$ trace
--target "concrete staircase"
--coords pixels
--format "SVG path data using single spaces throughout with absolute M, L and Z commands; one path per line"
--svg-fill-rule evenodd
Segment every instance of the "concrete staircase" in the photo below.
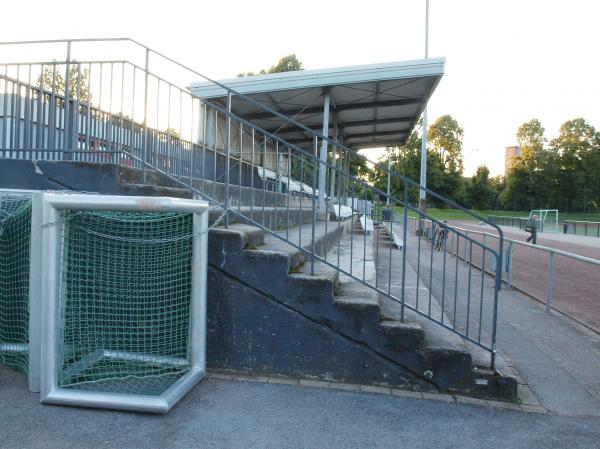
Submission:
M 510 378 L 475 368 L 468 348 L 456 344 L 454 339 L 428 338 L 425 323 L 409 313 L 409 319 L 401 322 L 389 300 L 355 279 L 332 268 L 324 261 L 314 261 L 314 276 L 307 253 L 312 247 L 312 226 L 307 224 L 287 231 L 286 240 L 298 243 L 293 246 L 252 226 L 239 223 L 223 228 L 213 229 L 209 236 L 209 310 L 208 365 L 213 368 L 269 374 L 295 375 L 327 380 L 397 386 L 425 391 L 459 392 L 478 396 L 511 399 L 516 395 L 516 383 Z M 348 273 L 352 272 L 365 282 L 374 283 L 377 273 L 371 247 L 359 254 L 350 249 L 369 240 L 356 217 L 342 222 L 318 222 L 315 227 L 315 252 Z

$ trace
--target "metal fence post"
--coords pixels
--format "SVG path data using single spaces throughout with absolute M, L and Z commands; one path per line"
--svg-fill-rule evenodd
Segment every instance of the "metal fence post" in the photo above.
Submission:
M 546 312 L 549 313 L 551 312 L 551 307 L 553 295 L 553 257 L 554 253 L 549 251 L 548 264 L 547 290 Z
M 401 322 L 404 322 L 405 294 L 405 288 L 406 266 L 406 258 L 407 236 L 407 232 L 408 210 L 407 206 L 408 202 L 408 185 L 405 180 L 404 185 L 403 224 L 403 242 L 402 249 L 403 253 L 402 258 L 403 258 L 402 273 L 402 286 L 401 309 Z
M 224 214 L 224 225 L 226 229 L 228 226 L 229 194 L 229 184 L 230 180 L 229 176 L 230 166 L 230 158 L 231 136 L 231 111 L 232 95 L 230 90 L 227 97 L 227 121 L 225 157 L 225 199 L 224 203 L 225 209 Z
M 149 61 L 150 49 L 146 48 L 145 59 L 145 69 L 144 102 L 144 112 L 143 131 L 142 170 L 142 180 L 144 185 L 147 182 L 146 165 L 148 157 L 147 150 L 148 152 L 148 140 L 147 117 L 148 101 L 149 67 Z M 133 116 L 132 119 L 133 122 Z
M 67 151 L 72 152 L 73 150 L 73 141 L 72 137 L 73 131 L 73 125 L 70 115 L 69 99 L 71 95 L 70 90 L 70 75 L 71 41 L 67 41 L 66 69 L 65 78 L 64 116 L 64 135 L 65 137 L 63 141 L 63 159 L 68 160 L 72 159 L 71 155 L 67 156 Z
M 311 232 L 311 275 L 314 275 L 315 251 L 315 229 L 317 217 L 316 204 L 316 195 L 317 173 L 317 162 L 318 158 L 317 157 L 318 137 L 316 135 L 314 138 L 313 156 L 312 191 L 312 209 Z M 353 223 L 350 225 L 353 226 Z
M 512 290 L 512 260 L 513 246 L 512 242 L 509 242 L 509 243 L 506 262 L 506 270 L 508 274 L 507 279 L 508 288 Z

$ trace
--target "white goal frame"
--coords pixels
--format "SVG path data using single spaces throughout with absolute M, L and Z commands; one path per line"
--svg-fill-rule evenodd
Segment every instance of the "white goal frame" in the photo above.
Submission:
M 538 229 L 540 232 L 544 232 L 544 224 L 549 213 L 555 214 L 554 221 L 553 219 L 555 228 L 554 232 L 558 232 L 559 228 L 559 220 L 558 216 L 559 212 L 558 209 L 534 209 L 530 211 L 529 217 L 530 221 L 534 215 L 538 215 Z
M 41 316 L 40 274 L 42 267 L 41 238 L 41 221 L 42 210 L 41 197 L 38 190 L 14 189 L 0 188 L 0 195 L 6 195 L 30 199 L 32 203 L 30 237 L 29 295 L 29 344 L 27 345 L 17 343 L 13 344 L 9 343 L 1 344 L 3 350 L 11 350 L 15 352 L 28 353 L 28 384 L 30 392 L 39 392 L 41 379 L 41 349 L 40 345 L 41 339 L 40 330 Z
M 176 198 L 116 196 L 81 194 L 42 193 L 43 212 L 42 217 L 42 258 L 45 262 L 41 275 L 42 319 L 40 324 L 42 329 L 41 384 L 41 403 L 160 413 L 166 413 L 206 375 L 206 311 L 208 203 L 204 201 Z M 58 346 L 60 341 L 61 303 L 61 294 L 62 214 L 63 210 L 90 210 L 180 212 L 193 213 L 192 279 L 187 359 L 172 360 L 173 364 L 189 363 L 191 369 L 160 395 L 151 395 L 75 390 L 60 388 L 58 384 Z M 118 356 L 139 359 L 140 354 L 119 353 Z

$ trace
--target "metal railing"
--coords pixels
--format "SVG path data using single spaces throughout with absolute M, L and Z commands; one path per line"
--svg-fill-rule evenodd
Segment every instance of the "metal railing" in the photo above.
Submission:
M 566 234 L 581 235 L 588 236 L 592 236 L 600 238 L 600 222 L 585 221 L 577 220 L 562 220 L 560 221 L 563 225 L 562 232 Z
M 547 313 L 554 309 L 568 316 L 596 332 L 600 332 L 600 302 L 590 301 L 600 288 L 600 280 L 596 267 L 600 267 L 600 259 L 591 258 L 554 248 L 507 238 L 503 240 L 505 247 L 504 253 L 503 280 L 509 288 L 515 288 L 544 304 Z M 468 235 L 476 236 L 484 243 L 490 239 L 497 239 L 496 235 L 487 232 L 457 227 L 453 227 Z M 452 240 L 447 249 L 463 259 L 467 263 L 471 263 L 471 259 L 465 252 L 461 253 Z M 577 262 L 577 266 L 561 267 L 557 257 Z M 560 304 L 555 304 L 556 286 L 561 288 L 560 297 Z M 578 287 L 587 289 L 587 292 L 577 291 L 574 285 L 579 283 Z M 586 304 L 584 309 L 578 310 L 583 304 L 575 304 L 583 299 Z M 539 282 L 540 268 L 542 272 L 542 282 Z M 557 264 L 563 269 L 557 272 Z M 582 277 L 587 270 L 587 277 Z M 517 272 L 518 279 L 514 279 Z M 578 272 L 578 276 L 573 275 Z
M 556 223 L 552 222 L 546 224 L 543 220 L 539 220 L 538 232 L 549 232 L 588 236 L 592 236 L 600 238 L 600 222 L 577 220 L 561 220 Z M 525 229 L 531 219 L 523 217 L 488 216 L 488 220 L 500 226 L 505 226 L 516 227 L 520 229 Z
M 440 325 L 455 332 L 457 328 L 469 342 L 485 348 L 485 340 L 495 340 L 495 332 L 497 308 L 497 292 L 496 285 L 498 270 L 503 262 L 497 252 L 490 248 L 489 243 L 471 235 L 464 229 L 449 225 L 446 221 L 420 216 L 417 209 L 409 205 L 407 208 L 410 213 L 405 225 L 402 217 L 393 214 L 390 225 L 401 229 L 406 225 L 410 239 L 401 243 L 411 249 L 406 262 L 411 266 L 424 291 L 424 298 L 417 293 L 414 298 L 414 305 L 429 310 L 433 301 L 439 306 Z M 466 259 L 457 255 L 457 248 L 466 255 Z M 458 263 L 462 260 L 469 260 L 467 264 Z M 424 226 L 424 232 L 418 232 Z
M 126 165 L 139 172 L 144 183 L 150 173 L 164 177 L 221 208 L 225 227 L 233 219 L 254 225 L 302 251 L 313 275 L 317 264 L 327 265 L 400 305 L 400 319 L 404 321 L 406 310 L 421 315 L 489 351 L 491 366 L 495 364 L 497 304 L 501 281 L 503 234 L 498 226 L 392 170 L 384 168 L 399 195 L 387 194 L 351 172 L 351 161 L 364 157 L 334 139 L 320 135 L 301 123 L 182 64 L 131 39 L 130 38 L 0 43 L 0 158 L 59 160 Z M 443 313 L 437 315 L 429 297 L 427 309 L 409 301 L 406 285 L 407 258 L 411 250 L 421 253 L 422 239 L 415 239 L 414 247 L 408 247 L 408 211 L 445 226 L 409 205 L 409 198 L 424 189 L 427 196 L 489 224 L 498 231 L 499 244 L 496 249 L 481 243 L 456 230 L 448 229 L 461 242 L 494 258 L 497 269 L 492 281 L 492 302 L 479 316 L 477 335 L 469 331 L 471 317 L 468 307 L 463 318 L 458 307 L 449 324 Z M 371 210 L 376 221 L 384 208 L 404 207 L 402 236 L 405 243 L 400 256 L 392 251 L 378 229 L 372 237 L 348 224 L 354 222 L 359 203 L 364 212 Z M 250 106 L 303 132 L 310 143 L 304 146 L 289 143 L 274 132 L 267 131 L 236 112 Z M 365 275 L 364 261 L 369 260 L 369 252 L 381 262 L 385 253 L 390 274 L 393 265 L 401 271 L 401 286 L 389 278 L 385 286 Z M 440 275 L 441 298 L 452 292 L 458 298 L 458 278 L 452 278 L 445 260 L 430 259 L 431 279 Z M 227 95 L 220 100 L 205 101 L 192 95 L 184 86 L 198 78 L 202 78 L 224 89 Z M 349 204 L 355 209 L 349 222 L 331 218 L 332 212 L 341 215 L 341 205 Z M 351 262 L 345 265 L 339 255 L 342 247 L 348 247 Z M 357 270 L 351 261 L 360 254 L 364 266 Z M 297 232 L 297 226 L 304 223 L 311 228 L 309 233 Z M 336 249 L 337 256 L 329 255 L 326 249 Z M 30 53 L 43 54 L 43 59 L 35 59 Z M 324 243 L 318 243 L 319 234 L 324 236 Z M 483 302 L 483 286 L 478 300 Z

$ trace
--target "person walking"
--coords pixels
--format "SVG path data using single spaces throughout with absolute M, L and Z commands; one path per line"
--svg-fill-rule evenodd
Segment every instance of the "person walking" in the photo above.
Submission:
M 533 244 L 536 244 L 537 240 L 537 222 L 539 217 L 535 214 L 531 217 L 530 217 L 529 221 L 526 227 L 525 226 L 525 231 L 529 232 L 530 236 L 526 239 L 526 243 L 532 241 Z

